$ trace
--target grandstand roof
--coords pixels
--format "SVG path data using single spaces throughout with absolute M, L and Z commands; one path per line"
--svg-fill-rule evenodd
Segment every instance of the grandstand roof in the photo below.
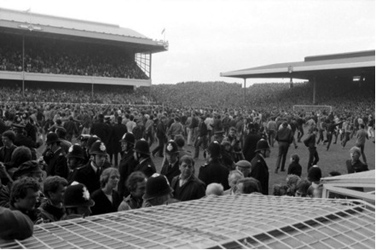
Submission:
M 11 32 L 21 33 L 27 30 L 35 32 L 39 34 L 60 35 L 68 36 L 77 40 L 88 39 L 103 40 L 116 42 L 127 43 L 132 46 L 140 52 L 147 51 L 152 53 L 166 51 L 168 46 L 166 42 L 153 40 L 129 28 L 123 28 L 117 25 L 88 21 L 53 16 L 29 12 L 12 10 L 8 9 L 0 8 L 0 28 Z
M 375 74 L 375 50 L 371 51 L 363 51 L 337 54 L 313 56 L 306 57 L 304 61 L 296 62 L 290 62 L 274 64 L 251 68 L 221 73 L 220 76 L 224 77 L 245 78 L 288 78 L 309 79 L 316 75 L 325 76 L 335 76 L 339 77 L 354 76 L 370 74 Z
M 154 248 L 163 249 L 170 248 L 174 249 L 181 248 L 187 249 L 194 248 L 244 248 L 301 249 L 316 248 L 320 249 L 359 248 L 375 249 L 375 209 L 373 205 L 360 200 L 328 199 L 317 199 L 297 197 L 282 197 L 251 194 L 249 195 L 217 196 L 206 197 L 202 199 L 159 206 L 132 210 L 82 218 L 42 224 L 34 225 L 34 235 L 28 239 L 0 242 L 0 248 L 12 249 L 17 248 L 46 248 L 71 249 L 76 248 L 95 249 L 138 248 L 147 249 Z

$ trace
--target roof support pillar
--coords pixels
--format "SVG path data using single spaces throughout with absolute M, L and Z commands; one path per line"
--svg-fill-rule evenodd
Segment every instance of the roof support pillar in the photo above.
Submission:
M 313 85 L 312 83 L 313 87 L 313 105 L 316 105 L 316 77 L 313 77 Z
M 244 100 L 243 98 L 244 102 L 244 108 L 246 105 L 246 93 L 247 95 L 246 90 L 246 78 L 244 78 L 244 91 L 243 96 Z
M 152 76 L 151 78 L 152 70 L 152 66 L 151 68 L 152 62 L 152 54 L 150 51 L 149 55 L 150 59 L 149 66 L 149 77 L 150 81 L 149 94 L 149 102 L 151 102 L 151 98 L 152 84 Z
M 25 36 L 23 33 L 22 38 L 22 96 L 25 97 Z

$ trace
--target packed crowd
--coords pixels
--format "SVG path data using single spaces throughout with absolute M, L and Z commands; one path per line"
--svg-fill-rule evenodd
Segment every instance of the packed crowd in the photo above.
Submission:
M 24 43 L 24 66 L 26 72 L 54 74 L 80 75 L 87 76 L 109 77 L 139 79 L 148 79 L 147 75 L 141 70 L 133 59 L 124 51 L 117 47 L 113 47 L 106 45 L 82 43 L 64 40 L 27 36 Z M 22 36 L 3 33 L 0 42 L 0 70 L 9 71 L 22 71 L 23 53 Z
M 152 97 L 159 102 L 180 107 L 192 106 L 196 108 L 200 108 L 204 107 L 222 109 L 238 107 L 244 107 L 244 90 L 240 84 L 230 84 L 223 82 L 208 82 L 204 83 L 196 82 L 187 82 L 174 85 L 156 85 L 152 87 Z M 291 110 L 292 106 L 298 104 L 312 105 L 312 84 L 305 82 L 303 83 L 294 83 L 292 88 L 290 88 L 290 83 L 270 83 L 254 84 L 246 89 L 246 106 L 266 112 L 285 110 L 287 111 Z M 374 103 L 375 89 L 371 82 L 359 87 L 358 83 L 335 82 L 328 84 L 317 84 L 316 99 L 316 104 L 321 105 L 329 105 L 342 112 L 351 111 L 355 109 L 359 111 L 374 112 Z
M 343 148 L 353 138 L 355 146 L 350 145 L 350 159 L 345 162 L 348 173 L 368 171 L 367 159 L 364 150 L 366 140 L 374 137 L 374 114 L 366 111 L 360 112 L 356 109 L 330 113 L 306 113 L 283 110 L 278 113 L 240 109 L 182 108 L 142 107 L 119 105 L 69 104 L 42 104 L 8 103 L 1 106 L 0 132 L 2 137 L 2 145 L 0 149 L 0 220 L 14 222 L 0 223 L 0 237 L 24 239 L 32 234 L 32 225 L 74 218 L 203 198 L 210 195 L 232 195 L 252 193 L 263 195 L 283 195 L 321 198 L 321 169 L 317 165 L 320 159 L 316 148 L 318 144 L 325 143 L 326 150 L 330 150 L 332 143 L 339 141 Z M 287 156 L 290 145 L 296 146 L 301 141 L 307 148 L 309 157 L 307 176 L 303 176 L 299 155 L 292 155 L 289 163 Z M 269 168 L 276 173 L 287 171 L 286 183 L 269 183 Z M 267 166 L 266 160 L 276 143 L 278 147 L 278 156 L 274 166 Z M 206 163 L 195 172 L 195 160 L 204 158 Z M 160 168 L 155 167 L 154 157 L 164 157 Z M 193 146 L 194 152 L 187 151 L 186 145 Z M 272 185 L 273 193 L 268 192 Z
M 55 89 L 29 88 L 25 89 L 24 97 L 21 88 L 7 87 L 0 87 L 0 99 L 2 103 L 17 102 L 24 99 L 24 103 L 47 103 L 51 102 L 56 103 L 85 103 L 108 104 L 149 104 L 151 103 L 148 97 L 147 91 L 142 89 L 138 90 L 133 93 L 127 90 L 121 88 L 112 90 L 95 91 L 93 94 L 90 90 L 81 89 L 79 90 Z

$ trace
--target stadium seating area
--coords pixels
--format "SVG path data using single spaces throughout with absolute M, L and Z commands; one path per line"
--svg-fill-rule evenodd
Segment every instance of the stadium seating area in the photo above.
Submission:
M 137 65 L 127 53 L 119 48 L 103 45 L 74 42 L 65 40 L 52 39 L 36 37 L 25 37 L 25 71 L 30 72 L 75 75 L 122 78 L 139 79 L 148 79 L 146 75 Z M 22 37 L 3 33 L 0 42 L 0 70 L 13 71 L 22 71 Z
M 211 82 L 207 83 L 193 82 L 187 82 L 174 85 L 156 85 L 152 87 L 152 96 L 159 102 L 178 107 L 183 107 L 192 106 L 198 108 L 202 107 L 219 108 L 238 108 L 244 106 L 244 91 L 239 84 L 230 84 L 222 82 Z M 296 83 L 291 89 L 289 83 L 264 83 L 262 84 L 255 84 L 247 88 L 247 107 L 258 110 L 261 112 L 278 112 L 282 110 L 291 110 L 294 104 L 304 104 L 308 105 L 312 104 L 312 86 L 308 83 Z M 373 84 L 366 83 L 361 86 L 357 83 L 334 83 L 328 84 L 317 84 L 316 102 L 320 105 L 330 105 L 336 110 L 345 114 L 351 111 L 374 113 L 374 104 L 375 88 Z
M 151 97 L 149 101 L 149 89 L 144 87 L 138 88 L 134 91 L 120 87 L 115 87 L 96 90 L 93 97 L 90 89 L 50 88 L 43 87 L 37 88 L 27 87 L 24 98 L 21 89 L 7 86 L 0 87 L 0 97 L 3 102 L 11 101 L 42 102 L 79 103 L 122 104 L 164 104 L 165 108 L 181 108 L 227 109 L 231 108 L 239 109 L 244 107 L 244 91 L 239 84 L 231 84 L 223 82 L 187 82 L 174 85 L 153 85 L 151 91 Z M 292 110 L 293 105 L 300 104 L 312 105 L 312 89 L 310 83 L 296 83 L 292 89 L 288 83 L 266 83 L 262 84 L 255 84 L 247 88 L 247 109 L 255 110 L 259 112 L 272 114 Z M 374 102 L 375 88 L 370 84 L 364 84 L 360 87 L 357 83 L 334 83 L 330 85 L 318 85 L 316 98 L 319 105 L 331 105 L 336 112 L 344 116 L 354 113 L 374 113 Z

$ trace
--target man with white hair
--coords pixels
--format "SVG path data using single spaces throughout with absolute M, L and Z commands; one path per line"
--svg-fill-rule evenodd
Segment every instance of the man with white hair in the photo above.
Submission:
M 206 196 L 212 195 L 216 195 L 219 196 L 224 194 L 224 192 L 222 184 L 216 183 L 212 183 L 210 184 L 206 187 L 206 191 L 205 192 Z

